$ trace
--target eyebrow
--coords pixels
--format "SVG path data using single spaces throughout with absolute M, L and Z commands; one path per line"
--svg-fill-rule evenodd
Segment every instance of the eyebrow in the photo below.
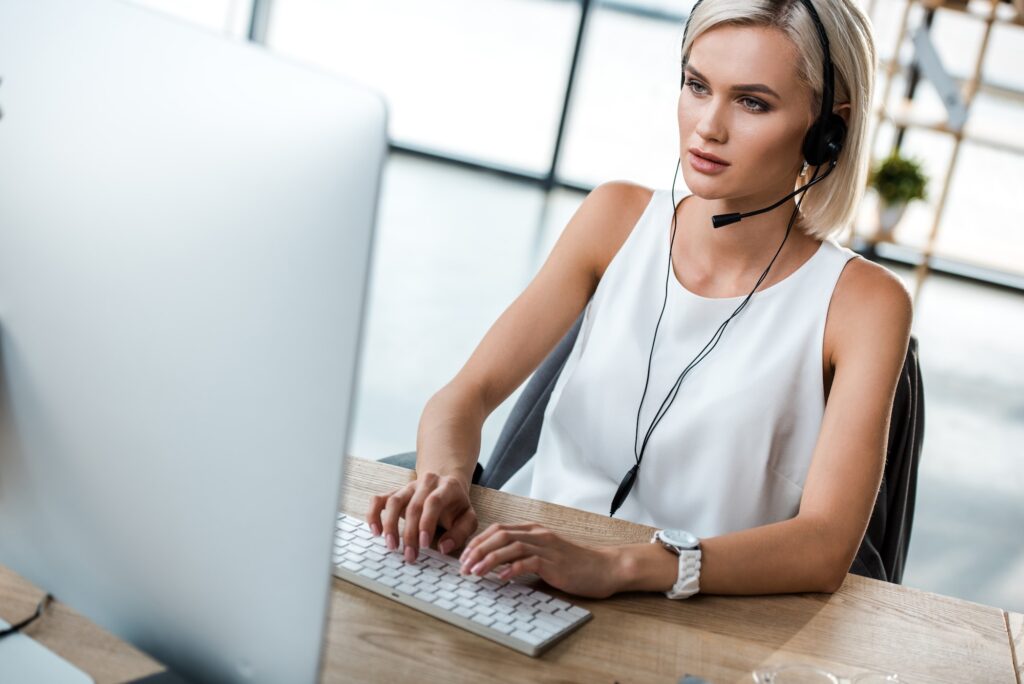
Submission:
M 732 87 L 731 91 L 738 92 L 754 92 L 768 94 L 780 100 L 782 99 L 776 92 L 769 87 L 763 84 L 740 84 Z M 689 71 L 702 80 L 709 81 L 705 76 L 692 66 L 688 65 L 684 68 Z

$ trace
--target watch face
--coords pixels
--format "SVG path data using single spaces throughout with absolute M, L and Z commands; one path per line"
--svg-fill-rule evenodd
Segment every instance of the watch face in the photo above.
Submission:
M 661 535 L 664 540 L 679 548 L 688 549 L 696 549 L 699 545 L 699 541 L 696 536 L 684 530 L 670 529 L 661 531 Z

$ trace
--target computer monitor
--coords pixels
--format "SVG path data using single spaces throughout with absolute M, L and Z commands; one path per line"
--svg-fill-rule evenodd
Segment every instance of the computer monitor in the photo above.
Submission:
M 312 682 L 318 675 L 331 579 L 331 550 L 351 409 L 381 171 L 387 150 L 386 107 L 371 91 L 126 3 L 103 0 L 2 0 L 0 9 L 0 561 L 186 677 L 217 682 Z

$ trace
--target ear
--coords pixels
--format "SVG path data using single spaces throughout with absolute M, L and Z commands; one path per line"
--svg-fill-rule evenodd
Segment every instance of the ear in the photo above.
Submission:
M 851 109 L 850 103 L 845 103 L 834 107 L 833 112 L 841 117 L 846 125 L 849 126 L 849 117 Z

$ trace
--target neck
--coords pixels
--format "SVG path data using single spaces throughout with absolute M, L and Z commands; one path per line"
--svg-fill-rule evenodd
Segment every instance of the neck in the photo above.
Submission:
M 747 212 L 769 206 L 793 188 L 788 188 L 747 197 L 707 200 L 694 196 L 685 221 L 677 225 L 686 225 L 684 241 L 689 253 L 697 257 L 703 270 L 739 277 L 750 272 L 762 272 L 781 245 L 790 219 L 796 206 L 796 198 L 791 198 L 775 209 L 717 229 L 712 227 L 712 215 L 734 212 Z M 801 231 L 798 216 L 776 264 L 784 260 L 787 253 L 801 252 L 803 247 L 814 240 Z M 691 204 L 689 198 L 684 204 Z

